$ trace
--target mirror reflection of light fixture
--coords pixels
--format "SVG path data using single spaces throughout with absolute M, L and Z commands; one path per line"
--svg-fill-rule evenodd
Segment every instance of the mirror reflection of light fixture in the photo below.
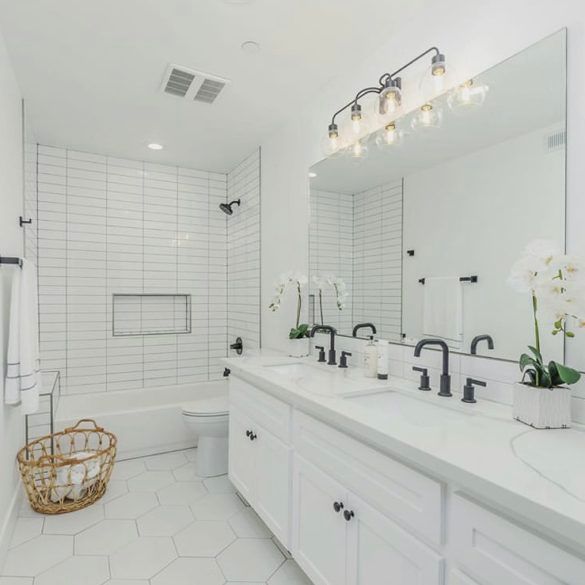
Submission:
M 437 108 L 430 103 L 423 104 L 411 120 L 411 127 L 415 130 L 436 128 L 440 127 L 442 120 L 442 114 L 441 110 Z
M 380 148 L 395 147 L 402 143 L 403 134 L 396 126 L 396 122 L 390 122 L 383 127 L 378 133 L 376 137 L 376 145 Z
M 456 113 L 460 113 L 471 110 L 482 105 L 485 101 L 487 93 L 490 88 L 486 85 L 479 85 L 475 84 L 473 79 L 469 79 L 452 90 L 449 94 L 447 98 L 448 107 Z
M 377 86 L 365 88 L 357 92 L 354 98 L 333 114 L 326 138 L 323 142 L 323 150 L 327 156 L 348 152 L 352 158 L 362 158 L 361 151 L 368 152 L 365 143 L 360 141 L 370 128 L 367 127 L 374 121 L 365 120 L 359 100 L 365 96 L 372 93 L 378 94 L 377 109 L 377 116 L 382 116 L 393 113 L 402 105 L 402 81 L 399 74 L 424 57 L 432 53 L 431 67 L 431 78 L 436 79 L 442 78 L 446 71 L 446 59 L 437 47 L 431 47 L 392 73 L 385 73 L 379 78 Z M 358 139 L 359 145 L 350 138 L 341 135 L 336 120 L 337 116 L 351 107 L 349 134 Z M 361 152 L 355 155 L 356 148 Z M 385 126 L 389 124 L 386 119 Z M 349 142 L 351 146 L 346 147 Z
M 356 140 L 348 149 L 350 157 L 353 161 L 358 162 L 365 159 L 368 155 L 368 147 L 365 140 Z

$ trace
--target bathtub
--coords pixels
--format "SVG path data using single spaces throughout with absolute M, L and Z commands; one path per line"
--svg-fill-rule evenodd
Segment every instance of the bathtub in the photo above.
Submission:
M 73 425 L 81 418 L 95 419 L 98 425 L 116 434 L 118 440 L 118 459 L 124 459 L 195 447 L 196 441 L 188 433 L 182 419 L 181 404 L 201 398 L 228 392 L 227 380 L 202 383 L 91 394 L 63 395 L 60 397 L 55 419 L 55 428 L 59 430 Z

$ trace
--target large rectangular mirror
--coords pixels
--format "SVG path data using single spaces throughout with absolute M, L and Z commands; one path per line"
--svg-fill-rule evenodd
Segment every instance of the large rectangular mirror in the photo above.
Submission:
M 564 248 L 565 236 L 566 37 L 564 29 L 475 77 L 456 94 L 449 91 L 431 102 L 432 113 L 418 109 L 395 119 L 395 126 L 377 131 L 362 142 L 369 155 L 356 161 L 349 153 L 325 159 L 311 168 L 310 272 L 310 321 L 334 325 L 341 334 L 352 335 L 355 325 L 372 322 L 379 337 L 408 344 L 424 337 L 443 337 L 454 350 L 468 353 L 474 336 L 490 335 L 495 343 L 493 351 L 481 343 L 477 353 L 515 360 L 531 341 L 531 309 L 528 295 L 519 294 L 506 283 L 510 268 L 526 245 L 535 238 L 553 240 Z M 563 339 L 547 335 L 542 346 L 549 358 L 563 360 Z M 348 294 L 339 304 L 335 286 L 316 284 L 323 279 L 344 285 Z M 424 117 L 441 112 L 441 126 L 426 125 Z M 362 327 L 355 334 L 365 338 L 371 331 Z

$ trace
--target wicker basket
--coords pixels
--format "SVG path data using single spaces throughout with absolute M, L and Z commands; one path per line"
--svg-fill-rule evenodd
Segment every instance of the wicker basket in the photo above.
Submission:
M 113 468 L 116 452 L 117 438 L 97 425 L 92 419 L 82 419 L 74 426 L 57 433 L 45 436 L 29 443 L 18 452 L 17 459 L 24 486 L 31 506 L 35 511 L 45 514 L 60 514 L 85 508 L 102 497 L 106 490 Z

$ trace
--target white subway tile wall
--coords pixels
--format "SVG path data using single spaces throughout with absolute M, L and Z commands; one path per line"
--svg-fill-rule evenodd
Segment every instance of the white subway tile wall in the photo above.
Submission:
M 226 175 L 222 174 L 128 160 L 38 145 L 38 170 L 40 327 L 42 367 L 61 370 L 64 393 L 86 393 L 196 382 L 220 377 L 223 369 L 219 361 L 227 352 L 227 237 L 225 216 L 218 211 L 218 205 L 226 200 Z M 112 337 L 112 297 L 114 293 L 191 294 L 192 332 L 188 334 Z
M 402 326 L 401 318 L 402 310 L 402 220 L 403 191 L 402 180 L 372 188 L 354 195 L 353 230 L 354 237 L 353 270 L 354 301 L 353 316 L 355 323 L 372 322 L 376 325 L 380 337 L 395 340 L 401 340 Z
M 38 264 L 37 205 L 37 145 L 26 142 L 24 154 L 24 218 L 33 220 L 31 224 L 25 224 L 24 229 L 25 241 L 25 257 L 36 265 Z
M 237 336 L 242 338 L 245 350 L 260 348 L 260 172 L 260 150 L 256 150 L 227 175 L 227 202 L 241 199 L 241 205 L 233 207 L 234 212 L 232 216 L 224 216 L 218 209 L 218 213 L 227 223 L 228 245 L 227 275 L 228 299 L 228 337 L 230 344 L 235 342 Z
M 346 332 L 351 330 L 353 321 L 351 298 L 354 293 L 353 278 L 353 228 L 354 198 L 352 194 L 337 193 L 317 190 L 311 190 L 310 237 L 310 275 L 317 276 L 334 275 L 343 279 L 349 294 L 344 309 L 338 310 L 334 288 L 326 285 L 322 292 L 322 303 L 319 302 L 319 291 L 312 279 L 309 285 L 309 320 L 313 323 L 322 323 L 334 326 L 340 331 Z M 321 304 L 324 312 L 321 319 Z
M 357 323 L 372 322 L 376 325 L 379 335 L 394 340 L 400 340 L 402 331 L 401 315 L 402 273 L 402 212 L 403 194 L 402 181 L 375 187 L 359 193 L 351 194 L 336 193 L 318 190 L 311 190 L 310 261 L 310 275 L 335 274 L 345 279 L 349 294 L 345 310 L 337 311 L 333 290 L 329 289 L 324 290 L 324 322 L 334 326 L 346 333 Z M 309 293 L 314 296 L 315 318 L 320 322 L 318 295 L 315 285 L 311 283 Z

